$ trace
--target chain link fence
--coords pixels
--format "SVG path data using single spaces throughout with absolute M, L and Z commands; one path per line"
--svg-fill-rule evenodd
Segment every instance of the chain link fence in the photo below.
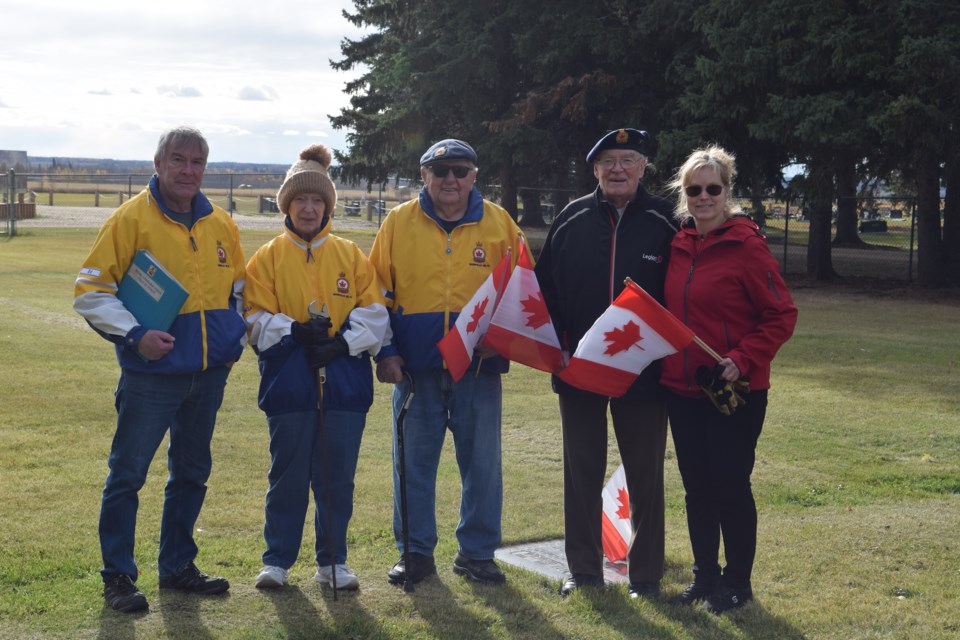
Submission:
M 0 177 L 0 233 L 12 238 L 20 228 L 99 226 L 111 211 L 144 188 L 152 174 L 85 175 L 81 174 L 17 174 L 10 171 Z M 832 247 L 832 260 L 835 271 L 842 276 L 911 281 L 916 274 L 917 252 L 913 198 L 858 198 L 857 242 Z M 275 195 L 285 174 L 243 173 L 218 174 L 206 173 L 201 187 L 209 199 L 243 221 L 241 228 L 278 228 Z M 766 200 L 762 203 L 766 214 L 763 227 L 771 249 L 787 275 L 804 275 L 806 270 L 809 221 L 802 202 Z M 338 199 L 335 215 L 339 220 L 376 226 L 391 208 L 417 195 L 417 185 L 403 183 L 372 189 L 359 185 L 337 185 Z M 556 195 L 543 189 L 542 204 L 545 222 L 550 222 L 558 206 Z M 545 231 L 532 229 L 528 231 L 533 249 L 538 251 Z M 751 204 L 745 200 L 740 203 L 747 212 Z
M 911 197 L 891 197 L 884 198 L 857 198 L 855 205 L 857 213 L 855 242 L 835 243 L 831 250 L 832 263 L 835 271 L 842 276 L 912 281 L 917 269 L 917 253 L 915 199 Z M 784 273 L 803 276 L 806 272 L 810 222 L 803 201 L 788 202 L 765 199 L 763 206 L 766 213 L 763 228 L 772 252 L 779 260 Z M 749 202 L 742 201 L 743 210 L 749 211 Z M 834 228 L 833 237 L 836 242 L 836 215 L 834 215 Z

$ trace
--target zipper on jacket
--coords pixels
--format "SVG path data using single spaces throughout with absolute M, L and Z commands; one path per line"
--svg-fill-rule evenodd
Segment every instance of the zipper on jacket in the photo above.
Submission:
M 191 229 L 188 231 L 189 239 L 193 252 L 193 259 L 196 281 L 200 290 L 200 294 L 198 298 L 199 304 L 199 309 L 200 327 L 202 347 L 201 362 L 201 370 L 204 371 L 208 368 L 208 360 L 209 348 L 206 321 L 205 304 L 203 292 L 204 288 L 202 275 L 202 271 L 199 260 L 199 248 Z M 199 219 L 195 224 L 200 222 Z
M 777 301 L 782 301 L 781 296 L 779 291 L 776 287 L 772 275 L 772 273 L 768 271 L 767 273 L 768 289 L 772 292 Z
M 438 223 L 438 226 L 446 233 L 447 245 L 445 250 L 445 254 L 447 258 L 446 279 L 444 287 L 445 302 L 444 305 L 444 324 L 443 333 L 445 337 L 447 333 L 451 328 L 453 324 L 451 320 L 451 300 L 452 278 L 451 274 L 452 264 L 451 265 L 453 251 L 452 244 L 452 238 L 453 230 L 449 231 L 444 230 Z M 446 368 L 445 360 L 442 365 Z
M 615 298 L 614 293 L 616 289 L 616 274 L 615 272 L 616 264 L 617 244 L 618 230 L 621 215 L 614 224 L 612 220 L 612 215 L 607 210 L 608 221 L 610 221 L 612 229 L 611 242 L 611 257 L 609 269 L 609 290 L 608 294 L 609 300 L 609 304 L 612 304 Z M 608 202 L 606 206 L 612 206 Z M 625 208 L 624 213 L 627 212 Z
M 689 326 L 689 290 L 692 280 L 697 259 L 699 252 L 693 255 L 687 278 L 684 284 L 683 298 L 684 320 L 684 324 Z M 693 391 L 695 388 L 691 383 L 692 378 L 689 371 L 689 349 L 684 349 L 683 354 L 683 363 L 684 377 L 686 378 L 688 386 L 688 391 Z

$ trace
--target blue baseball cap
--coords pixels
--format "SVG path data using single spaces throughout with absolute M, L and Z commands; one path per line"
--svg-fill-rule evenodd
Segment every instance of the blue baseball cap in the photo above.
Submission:
M 421 157 L 420 162 L 420 166 L 427 166 L 439 162 L 449 160 L 467 160 L 477 165 L 477 155 L 473 148 L 465 142 L 455 139 L 445 139 L 433 144 Z
M 608 149 L 617 149 L 634 150 L 645 156 L 650 157 L 653 151 L 652 138 L 648 132 L 631 128 L 622 128 L 608 132 L 600 138 L 587 155 L 586 160 L 589 164 L 599 152 Z

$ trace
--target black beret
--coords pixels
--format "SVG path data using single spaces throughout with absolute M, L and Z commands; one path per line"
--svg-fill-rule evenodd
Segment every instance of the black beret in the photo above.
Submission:
M 600 138 L 586 156 L 586 160 L 589 164 L 599 152 L 608 149 L 618 149 L 633 150 L 648 157 L 652 154 L 652 139 L 648 132 L 631 128 L 623 128 L 610 131 Z

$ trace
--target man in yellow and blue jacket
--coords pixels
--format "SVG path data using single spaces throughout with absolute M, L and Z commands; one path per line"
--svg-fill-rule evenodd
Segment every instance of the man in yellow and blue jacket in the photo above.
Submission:
M 418 198 L 396 207 L 387 217 L 374 242 L 370 258 L 387 293 L 393 336 L 377 356 L 377 377 L 381 382 L 394 383 L 394 432 L 401 403 L 410 389 L 402 370 L 411 373 L 416 390 L 403 423 L 409 531 L 409 566 L 403 556 L 388 573 L 390 583 L 417 582 L 437 572 L 433 554 L 438 538 L 435 509 L 437 469 L 447 428 L 452 432 L 461 478 L 461 517 L 456 531 L 459 547 L 453 566 L 454 572 L 476 582 L 501 584 L 506 578 L 492 558 L 501 541 L 502 485 L 501 460 L 501 374 L 507 371 L 508 362 L 486 348 L 478 348 L 470 372 L 455 383 L 445 366 L 436 343 L 452 328 L 460 312 L 502 258 L 510 251 L 515 265 L 523 235 L 506 210 L 482 198 L 476 187 L 477 154 L 467 142 L 448 138 L 432 145 L 420 159 L 423 187 Z M 394 456 L 394 533 L 398 549 L 402 549 L 402 527 L 399 499 L 399 474 Z
M 124 613 L 148 608 L 146 597 L 135 585 L 139 572 L 133 553 L 139 493 L 157 449 L 169 428 L 168 474 L 161 525 L 158 563 L 160 588 L 209 595 L 223 593 L 230 587 L 226 579 L 207 576 L 193 564 L 198 550 L 192 534 L 203 503 L 212 463 L 210 445 L 229 370 L 241 354 L 247 338 L 242 312 L 245 261 L 236 224 L 225 211 L 211 203 L 200 191 L 208 154 L 208 143 L 197 129 L 179 126 L 162 134 L 154 158 L 156 172 L 145 190 L 117 209 L 104 223 L 76 279 L 74 309 L 102 336 L 114 344 L 121 371 L 116 393 L 117 425 L 108 462 L 109 470 L 102 496 L 99 531 L 103 561 L 104 598 L 109 606 Z M 190 293 L 168 330 L 146 329 L 117 297 L 118 287 L 139 249 L 148 251 Z

